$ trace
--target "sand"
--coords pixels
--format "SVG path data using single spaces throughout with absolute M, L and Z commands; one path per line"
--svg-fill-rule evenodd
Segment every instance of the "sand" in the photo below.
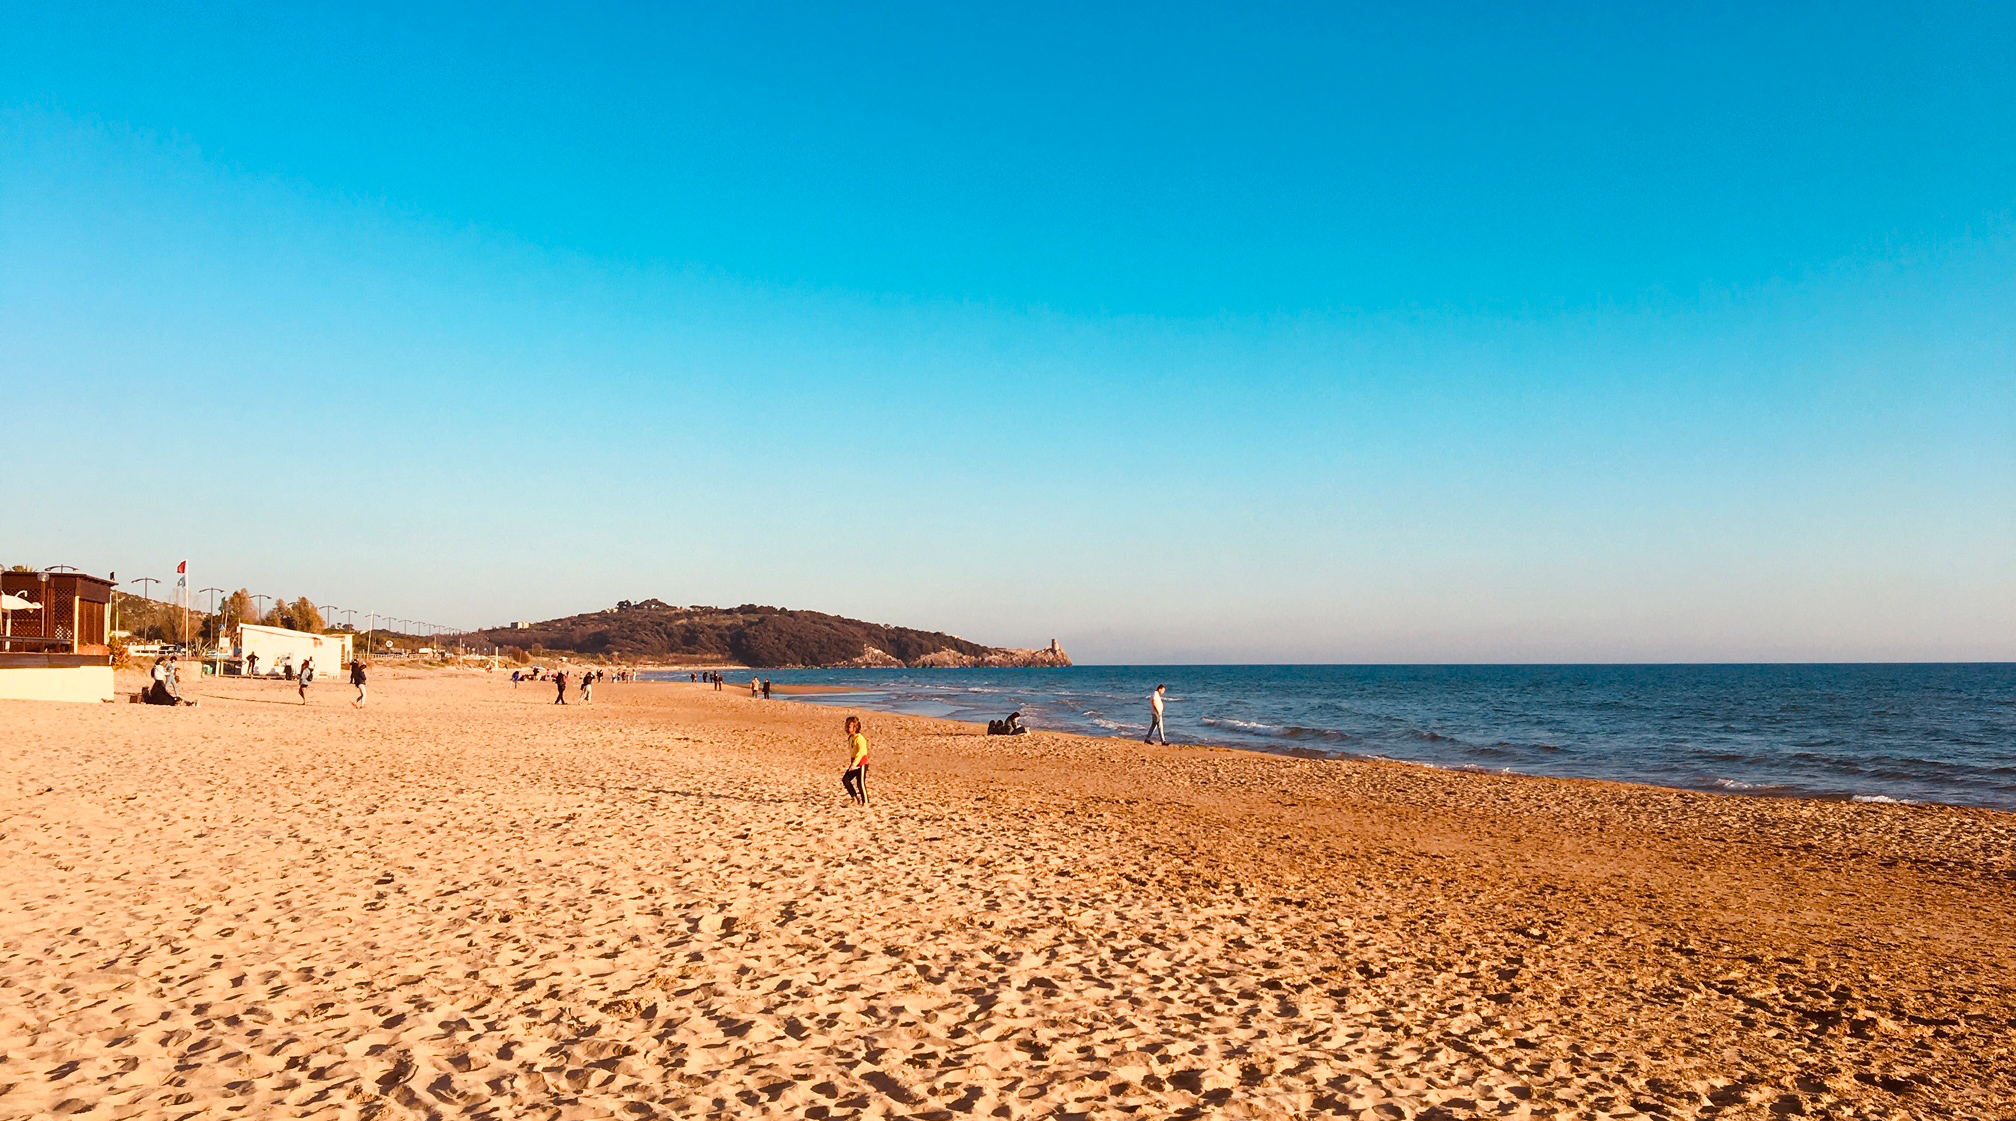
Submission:
M 483 674 L 380 674 L 366 711 L 329 679 L 300 707 L 286 683 L 195 682 L 199 710 L 0 702 L 0 1117 L 1145 1117 L 2016 1117 L 2016 816 L 1945 808 L 1780 801 L 1068 737 L 984 738 L 972 726 L 863 712 L 874 747 L 868 810 L 844 805 L 839 709 L 682 684 L 601 684 L 593 707 L 553 707 L 550 688 Z

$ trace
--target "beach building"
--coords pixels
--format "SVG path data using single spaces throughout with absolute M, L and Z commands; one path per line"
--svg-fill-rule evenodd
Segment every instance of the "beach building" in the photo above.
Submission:
M 114 686 L 107 622 L 113 582 L 83 573 L 66 571 L 0 572 L 0 700 L 112 701 Z
M 332 675 L 352 661 L 354 636 L 349 633 L 329 633 L 319 634 L 257 624 L 243 624 L 238 628 L 237 659 L 242 667 L 246 658 L 256 655 L 260 674 L 280 672 L 284 666 L 299 667 L 312 657 L 319 674 Z

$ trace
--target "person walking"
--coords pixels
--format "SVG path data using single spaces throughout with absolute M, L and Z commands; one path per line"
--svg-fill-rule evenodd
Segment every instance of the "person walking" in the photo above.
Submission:
M 850 754 L 850 762 L 842 777 L 842 784 L 849 797 L 851 803 L 865 807 L 868 803 L 865 784 L 870 745 L 863 734 L 860 719 L 849 715 L 844 722 Z
M 555 704 L 566 705 L 567 679 L 565 671 L 555 671 L 554 678 L 557 692 Z
M 1168 744 L 1164 727 L 1164 709 L 1166 685 L 1158 684 L 1153 691 L 1150 698 L 1151 714 L 1151 725 L 1148 733 L 1144 738 L 1143 743 L 1153 742 L 1158 736 L 1163 746 Z
M 350 668 L 350 683 L 357 689 L 357 695 L 353 703 L 353 707 L 362 709 L 366 703 L 366 668 L 361 659 L 353 659 Z
M 592 689 L 599 671 L 589 671 L 582 675 L 580 683 L 580 702 L 585 705 L 592 702 Z
M 308 689 L 312 681 L 314 674 L 313 658 L 311 657 L 304 661 L 297 676 L 297 683 L 301 702 L 306 705 Z

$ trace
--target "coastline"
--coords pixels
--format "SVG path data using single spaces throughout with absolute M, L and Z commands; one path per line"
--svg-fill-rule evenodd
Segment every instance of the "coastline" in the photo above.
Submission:
M 168 1098 L 160 1083 L 117 1071 L 124 1055 L 152 1065 L 188 1052 L 190 1109 L 251 1101 L 291 1112 L 462 1104 L 821 1116 L 942 1110 L 977 1116 L 1211 1110 L 1230 1116 L 1427 1115 L 1817 1114 L 1990 1116 L 2015 1096 L 2016 816 L 1986 810 L 1732 797 L 1590 780 L 1495 775 L 1047 733 L 993 739 L 960 722 L 825 705 L 770 704 L 681 682 L 604 686 L 590 709 L 561 708 L 480 672 L 374 677 L 372 708 L 355 713 L 334 683 L 303 708 L 283 683 L 201 681 L 202 709 L 0 705 L 0 731 L 17 744 L 0 791 L 8 835 L 0 987 L 0 1113 L 71 1098 L 137 1105 Z M 876 746 L 868 812 L 839 806 L 840 717 L 860 713 Z M 275 1037 L 311 1064 L 221 1062 Z M 135 1016 L 163 1026 L 107 1047 Z
M 1388 759 L 1459 771 L 1605 780 L 1762 797 L 1958 805 L 2016 811 L 2016 666 L 1974 664 L 1946 666 L 1183 667 L 1079 667 L 1066 671 L 939 674 L 911 671 L 887 676 L 809 670 L 787 679 L 870 689 L 860 703 L 877 709 L 984 722 L 1018 708 L 1030 726 L 1093 736 L 1142 736 L 1146 693 L 1166 676 L 1176 681 L 1170 733 L 1189 741 L 1296 756 Z

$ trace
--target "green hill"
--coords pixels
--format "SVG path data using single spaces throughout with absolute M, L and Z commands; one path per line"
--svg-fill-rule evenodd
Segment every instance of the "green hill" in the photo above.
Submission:
M 732 663 L 761 668 L 824 667 L 880 667 L 1069 666 L 1071 661 L 1054 642 L 1046 649 L 1026 650 L 989 647 L 948 634 L 878 624 L 821 613 L 755 605 L 726 608 L 702 606 L 678 607 L 654 599 L 637 602 L 624 601 L 611 609 L 524 625 L 481 630 L 470 637 L 499 647 L 546 650 L 635 661 L 664 660 Z

